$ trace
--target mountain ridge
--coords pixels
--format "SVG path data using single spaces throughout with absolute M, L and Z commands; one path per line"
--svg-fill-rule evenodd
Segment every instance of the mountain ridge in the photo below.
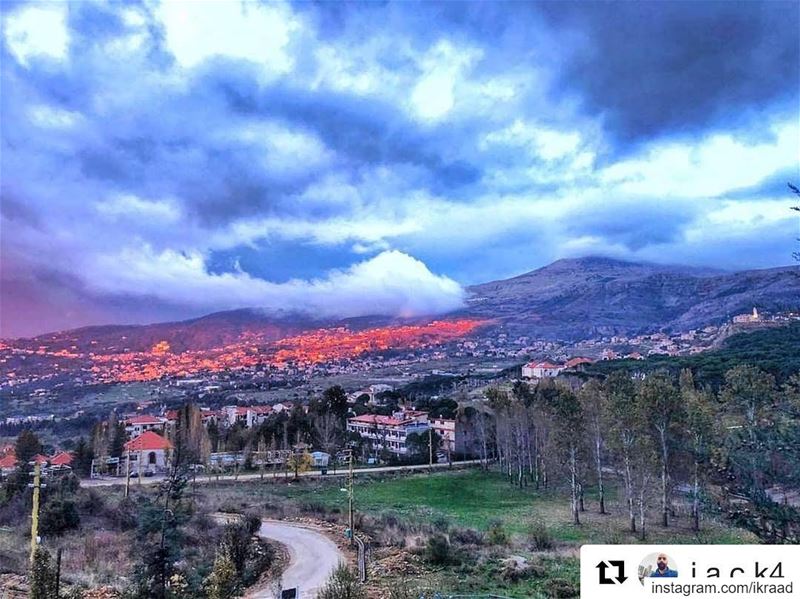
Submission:
M 710 268 L 628 261 L 600 256 L 563 259 L 519 275 L 466 287 L 467 297 L 466 306 L 451 313 L 408 318 L 375 315 L 343 319 L 316 319 L 312 316 L 288 312 L 272 313 L 256 307 L 214 312 L 192 319 L 144 324 L 120 324 L 94 325 L 41 335 L 16 341 L 62 340 L 65 349 L 69 341 L 83 349 L 87 343 L 103 348 L 117 348 L 130 335 L 131 350 L 142 350 L 165 340 L 177 351 L 218 347 L 254 331 L 272 341 L 313 328 L 337 326 L 363 328 L 388 324 L 425 322 L 435 318 L 468 317 L 494 321 L 515 333 L 541 338 L 572 340 L 594 336 L 666 329 L 678 330 L 719 323 L 737 313 L 757 307 L 769 311 L 800 308 L 800 265 L 729 272 Z

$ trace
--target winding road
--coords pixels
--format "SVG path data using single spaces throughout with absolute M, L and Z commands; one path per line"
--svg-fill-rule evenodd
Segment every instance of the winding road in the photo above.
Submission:
M 297 588 L 299 599 L 314 599 L 319 588 L 323 586 L 330 574 L 345 557 L 333 541 L 316 530 L 296 524 L 273 520 L 263 520 L 261 527 L 257 534 L 261 537 L 279 542 L 287 547 L 290 555 L 289 563 L 282 576 L 281 582 L 284 589 Z M 245 596 L 249 599 L 274 599 L 274 591 L 268 588 L 251 591 Z

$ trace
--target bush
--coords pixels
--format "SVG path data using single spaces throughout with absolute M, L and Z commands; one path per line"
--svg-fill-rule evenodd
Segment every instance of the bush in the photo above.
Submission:
M 548 582 L 544 585 L 547 591 L 547 596 L 559 599 L 567 599 L 579 596 L 579 592 L 575 585 L 564 579 L 557 578 L 546 581 Z
M 471 528 L 456 528 L 451 531 L 450 536 L 451 540 L 463 545 L 482 545 L 485 541 L 485 536 L 481 532 Z
M 41 512 L 40 517 L 42 536 L 52 535 L 59 536 L 68 530 L 77 529 L 80 524 L 80 517 L 74 503 L 66 500 L 53 500 L 46 503 Z
M 494 520 L 489 524 L 489 528 L 487 534 L 487 542 L 492 545 L 504 545 L 508 543 L 508 536 L 504 528 L 502 520 Z
M 369 599 L 364 587 L 359 581 L 356 575 L 343 563 L 341 563 L 333 572 L 326 583 L 317 594 L 317 599 Z
M 543 551 L 552 550 L 555 545 L 553 536 L 542 521 L 536 520 L 530 526 L 528 530 L 528 541 L 532 549 L 538 551 Z
M 244 524 L 250 535 L 255 535 L 259 530 L 261 526 L 261 518 L 257 514 L 251 513 L 247 513 L 244 518 Z
M 451 547 L 447 538 L 443 535 L 439 534 L 435 534 L 428 538 L 425 549 L 425 557 L 428 562 L 435 565 L 446 565 L 450 564 L 452 560 Z

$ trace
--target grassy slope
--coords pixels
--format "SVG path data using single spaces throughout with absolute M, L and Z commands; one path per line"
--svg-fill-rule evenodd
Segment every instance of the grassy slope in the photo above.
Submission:
M 562 494 L 514 488 L 501 475 L 473 470 L 432 474 L 419 474 L 378 479 L 366 477 L 356 480 L 356 510 L 374 515 L 393 514 L 408 522 L 436 522 L 445 519 L 452 525 L 487 530 L 492 521 L 499 520 L 521 545 L 505 550 L 505 554 L 533 555 L 524 548 L 525 531 L 533 520 L 543 521 L 559 545 L 554 553 L 537 556 L 546 568 L 548 576 L 509 583 L 502 580 L 497 560 L 479 564 L 473 568 L 444 569 L 437 572 L 443 588 L 461 592 L 494 592 L 513 597 L 534 597 L 543 590 L 546 579 L 563 578 L 577 585 L 579 576 L 577 549 L 583 543 L 639 543 L 638 538 L 625 532 L 626 519 L 621 507 L 612 501 L 611 514 L 604 516 L 594 513 L 596 505 L 590 498 L 581 526 L 571 525 L 568 501 Z M 346 509 L 346 494 L 341 491 L 342 479 L 322 481 L 305 480 L 290 484 L 226 485 L 216 490 L 217 500 L 239 507 L 262 501 L 274 505 L 292 503 L 312 512 L 337 510 L 343 514 Z M 655 522 L 657 514 L 653 513 L 647 543 L 737 543 L 758 542 L 748 533 L 708 520 L 699 535 L 692 534 L 688 517 L 679 518 L 673 527 L 665 530 Z

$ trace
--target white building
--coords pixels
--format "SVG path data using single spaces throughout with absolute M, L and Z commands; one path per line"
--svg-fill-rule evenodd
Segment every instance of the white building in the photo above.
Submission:
M 372 442 L 373 446 L 379 449 L 385 449 L 395 454 L 403 456 L 408 454 L 408 449 L 406 443 L 407 437 L 412 433 L 420 433 L 425 432 L 430 428 L 426 412 L 402 411 L 389 416 L 366 414 L 348 419 L 347 429 L 351 432 L 355 432 Z
M 560 364 L 554 364 L 547 361 L 541 362 L 533 362 L 526 364 L 522 367 L 522 377 L 531 379 L 534 378 L 551 378 L 555 377 L 564 369 L 564 365 Z

